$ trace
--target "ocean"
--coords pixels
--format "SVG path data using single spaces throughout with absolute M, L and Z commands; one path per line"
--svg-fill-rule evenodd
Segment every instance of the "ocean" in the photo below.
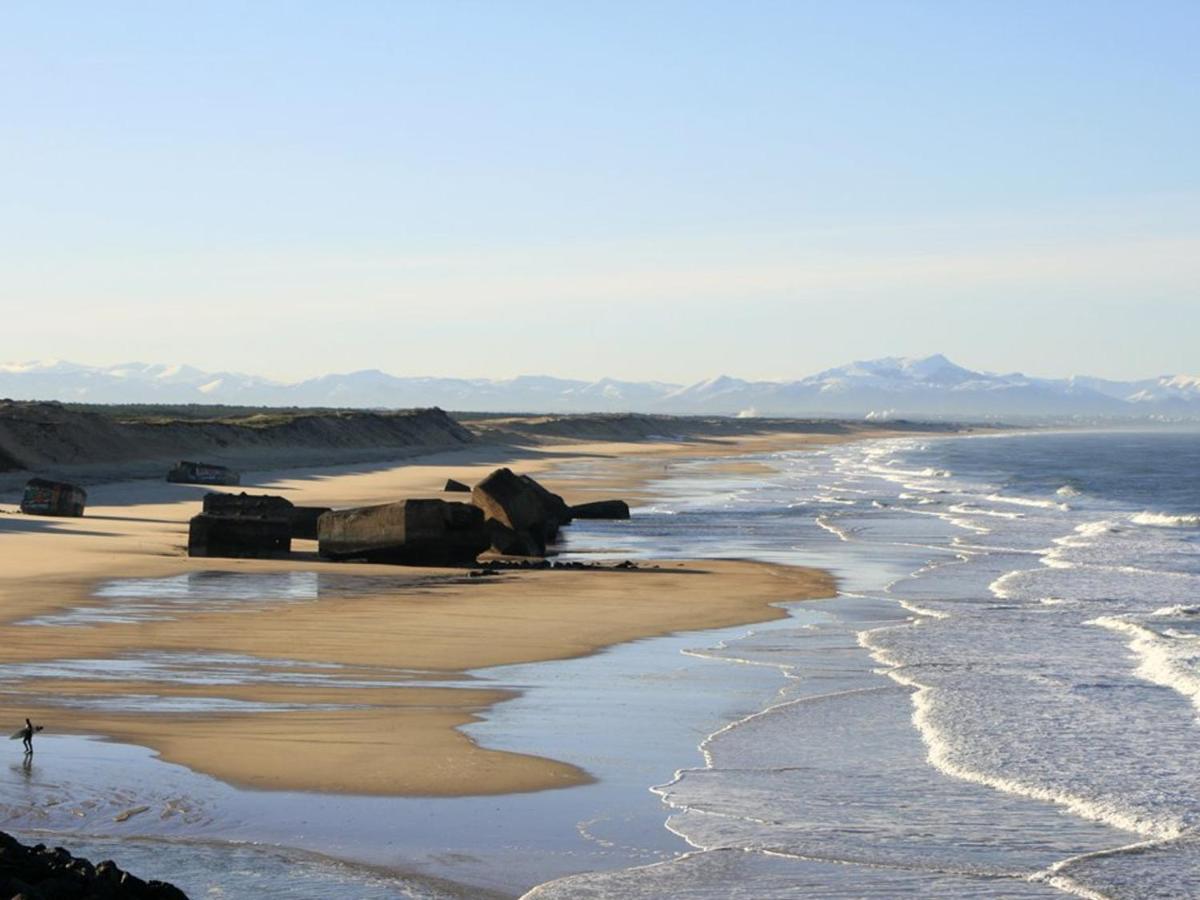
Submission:
M 669 810 L 668 828 L 685 839 L 692 851 L 670 861 L 559 880 L 531 891 L 528 897 L 1009 897 L 1172 898 L 1200 896 L 1200 477 L 1200 432 L 1039 433 L 883 440 L 759 458 L 774 470 L 768 477 L 689 478 L 681 471 L 658 487 L 665 498 L 624 531 L 611 527 L 599 542 L 630 554 L 696 553 L 828 566 L 843 579 L 839 599 L 803 606 L 820 617 L 754 627 L 742 638 L 691 651 L 739 665 L 775 667 L 787 682 L 770 705 L 716 731 L 701 742 L 699 758 L 654 788 Z

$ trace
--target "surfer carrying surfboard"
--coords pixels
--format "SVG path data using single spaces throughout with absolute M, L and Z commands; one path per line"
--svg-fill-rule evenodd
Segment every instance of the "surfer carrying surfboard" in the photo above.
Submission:
M 23 743 L 26 755 L 33 755 L 32 739 L 34 734 L 42 730 L 42 726 L 34 726 L 31 722 L 29 718 L 25 718 L 25 727 L 12 735 L 13 739 L 20 737 Z

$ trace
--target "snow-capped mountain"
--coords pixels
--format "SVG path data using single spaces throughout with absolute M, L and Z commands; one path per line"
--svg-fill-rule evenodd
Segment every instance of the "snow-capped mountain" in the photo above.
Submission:
M 657 382 L 632 382 L 606 378 L 594 382 L 533 375 L 501 380 L 395 376 L 377 369 L 325 375 L 291 384 L 233 372 L 208 372 L 191 366 L 132 363 L 99 368 L 59 361 L 0 364 L 0 397 L 103 403 L 190 403 L 280 406 L 322 406 L 400 408 L 437 405 L 450 410 L 490 412 L 649 412 L 717 415 L 922 417 L 968 419 L 993 419 L 1200 418 L 1200 376 L 1172 375 L 1126 382 L 1083 376 L 1060 379 L 1037 378 L 1018 373 L 998 374 L 967 369 L 940 355 L 918 358 L 893 357 L 855 362 L 792 381 L 749 381 L 723 375 L 686 386 Z
M 1176 375 L 1129 382 L 1119 382 L 1096 378 L 1078 377 L 1072 379 L 1108 396 L 1132 403 L 1175 407 L 1200 401 L 1200 376 Z
M 1099 391 L 1076 379 L 1039 379 L 1018 373 L 1000 374 L 973 371 L 959 366 L 940 354 L 922 358 L 893 357 L 850 363 L 792 382 L 744 383 L 738 388 L 730 386 L 708 405 L 708 411 L 730 413 L 749 407 L 764 415 L 791 415 L 799 413 L 873 415 L 877 417 L 926 416 L 956 418 L 1117 416 L 1144 415 L 1151 409 L 1130 410 L 1130 402 Z M 705 394 L 707 382 L 674 394 L 678 402 Z

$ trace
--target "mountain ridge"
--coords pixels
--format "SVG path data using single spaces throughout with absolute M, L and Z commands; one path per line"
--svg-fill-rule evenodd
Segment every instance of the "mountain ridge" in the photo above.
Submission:
M 325 374 L 290 383 L 239 372 L 207 371 L 191 365 L 133 362 L 107 366 L 93 366 L 58 360 L 0 363 L 0 396 L 16 399 L 87 403 L 177 403 L 378 408 L 393 409 L 433 406 L 481 412 L 635 412 L 684 414 L 786 416 L 821 415 L 883 419 L 894 417 L 1006 419 L 1200 419 L 1200 376 L 1174 374 L 1124 381 L 1081 375 L 1064 378 L 1040 378 L 1017 372 L 1000 374 L 966 368 L 938 353 L 923 357 L 892 356 L 851 362 L 790 381 L 751 381 L 724 374 L 686 385 L 655 381 L 631 381 L 608 377 L 592 381 L 534 374 L 501 379 L 393 375 L 377 368 Z

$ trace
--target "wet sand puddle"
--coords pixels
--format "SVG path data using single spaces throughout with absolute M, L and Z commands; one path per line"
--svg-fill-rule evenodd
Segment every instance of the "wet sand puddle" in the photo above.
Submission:
M 115 657 L 73 657 L 0 664 L 0 701 L 74 709 L 110 709 L 138 713 L 187 714 L 350 710 L 370 707 L 369 690 L 383 688 L 472 686 L 464 678 L 420 670 L 347 665 L 216 652 L 148 651 L 125 653 Z M 78 629 L 179 620 L 191 614 L 263 609 L 264 604 L 300 603 L 386 591 L 403 585 L 412 588 L 412 579 L 307 572 L 261 573 L 202 571 L 161 578 L 123 579 L 104 582 L 93 593 L 94 602 L 20 621 L 16 625 L 64 631 L 63 645 L 70 646 Z M 258 687 L 287 692 L 288 697 L 269 700 L 243 696 Z M 355 692 L 353 699 L 330 702 L 329 690 Z M 325 700 L 305 699 L 305 693 L 323 696 Z
M 322 598 L 350 597 L 414 586 L 413 578 L 351 575 L 308 571 L 273 573 L 244 573 L 221 571 L 199 571 L 161 578 L 117 579 L 101 583 L 92 594 L 93 601 L 58 611 L 18 621 L 16 625 L 46 627 L 89 627 L 110 624 L 133 624 L 176 619 L 191 613 L 231 612 L 260 609 L 263 604 L 314 602 Z
M 474 687 L 473 681 L 418 670 L 357 667 L 216 653 L 146 652 L 115 658 L 65 658 L 42 662 L 0 664 L 0 697 L 35 705 L 81 709 L 109 708 L 132 712 L 193 714 L 241 712 L 248 713 L 306 710 L 325 711 L 368 708 L 367 694 L 355 693 L 356 703 L 305 702 L 298 691 L 294 701 L 251 700 L 221 694 L 256 686 L 342 690 L 360 692 L 379 688 L 438 687 Z

